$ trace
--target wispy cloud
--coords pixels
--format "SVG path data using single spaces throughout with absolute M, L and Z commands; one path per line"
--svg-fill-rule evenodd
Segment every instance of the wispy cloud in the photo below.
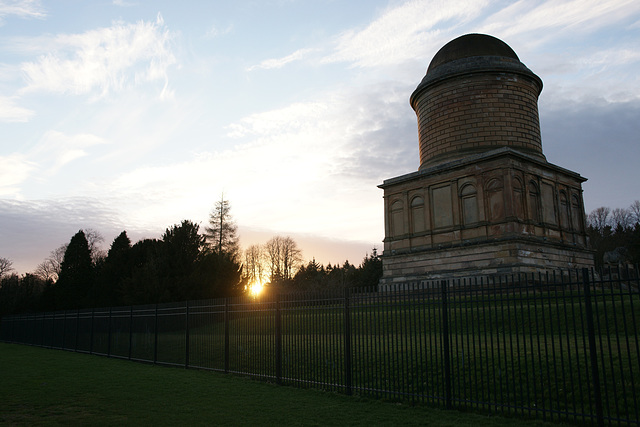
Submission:
M 12 98 L 9 98 L 0 96 L 0 122 L 26 122 L 34 115 L 34 111 L 21 107 L 17 106 Z
M 276 69 L 281 68 L 289 63 L 301 60 L 308 56 L 315 49 L 308 48 L 304 48 L 296 51 L 291 54 L 281 58 L 269 59 L 262 61 L 260 64 L 249 67 L 246 71 L 251 71 L 257 69 Z
M 205 38 L 214 38 L 231 33 L 233 30 L 233 25 L 229 24 L 229 25 L 223 28 L 220 27 L 216 25 L 212 25 L 207 31 L 205 34 Z
M 31 171 L 35 168 L 35 164 L 27 160 L 25 156 L 21 154 L 14 154 L 7 156 L 0 156 L 0 197 L 12 197 L 21 198 L 21 191 L 20 184 L 27 179 Z
M 640 2 L 633 0 L 571 0 L 567 1 L 549 0 L 542 2 L 525 1 L 521 0 L 490 16 L 482 27 L 481 31 L 507 38 L 521 34 L 535 32 L 537 37 L 531 40 L 538 43 L 558 37 L 559 33 L 573 36 L 577 33 L 588 33 L 624 21 L 627 17 L 632 16 L 640 11 Z
M 394 8 L 389 9 L 365 28 L 361 30 L 349 30 L 337 38 L 335 51 L 324 58 L 324 62 L 349 62 L 358 67 L 373 67 L 398 63 L 413 58 L 423 52 L 428 51 L 440 43 L 438 36 L 442 29 L 435 27 L 442 26 L 452 28 L 461 26 L 478 16 L 487 4 L 487 0 L 469 1 L 451 1 L 445 0 L 428 2 L 416 0 L 412 0 Z
M 21 18 L 38 18 L 40 19 L 45 17 L 46 13 L 39 0 L 10 0 L 4 1 L 0 1 L 0 25 L 2 25 L 4 16 L 17 16 Z
M 613 48 L 600 51 L 586 57 L 579 58 L 580 66 L 599 67 L 605 67 L 624 66 L 640 62 L 640 50 L 629 48 Z
M 39 164 L 41 171 L 51 175 L 55 174 L 63 167 L 76 160 L 88 155 L 89 148 L 98 145 L 106 143 L 103 139 L 91 134 L 85 134 L 67 135 L 61 132 L 52 130 L 45 133 L 37 145 L 29 154 L 31 159 Z
M 126 0 L 113 0 L 113 4 L 116 6 L 125 7 L 132 7 L 136 5 L 137 5 L 137 3 L 125 1 Z
M 143 83 L 160 80 L 164 82 L 163 91 L 168 83 L 167 69 L 177 61 L 171 49 L 172 34 L 165 26 L 162 18 L 159 14 L 156 22 L 146 22 L 140 21 L 134 24 L 119 22 L 110 27 L 89 31 L 84 33 L 55 36 L 51 43 L 56 47 L 41 55 L 36 61 L 23 63 L 21 68 L 28 83 L 22 92 L 35 92 L 40 91 L 77 94 L 96 94 L 103 96 L 112 91 L 117 91 Z

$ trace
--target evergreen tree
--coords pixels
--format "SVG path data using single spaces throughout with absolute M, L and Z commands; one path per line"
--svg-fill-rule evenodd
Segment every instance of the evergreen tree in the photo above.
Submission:
M 313 258 L 308 264 L 302 266 L 295 275 L 292 282 L 293 287 L 298 290 L 316 290 L 325 289 L 327 286 L 327 276 L 324 267 Z
M 80 308 L 87 305 L 89 292 L 93 288 L 94 272 L 90 249 L 84 232 L 80 229 L 72 238 L 65 252 L 64 258 L 61 265 L 60 275 L 55 285 L 56 305 L 57 308 Z
M 377 255 L 377 249 L 373 247 L 372 254 L 365 257 L 358 269 L 358 278 L 355 285 L 361 287 L 376 287 L 383 273 L 381 258 Z
M 164 242 L 156 239 L 144 239 L 134 244 L 129 252 L 128 263 L 129 261 L 130 274 L 124 279 L 118 292 L 123 303 L 127 305 L 134 304 L 147 304 L 165 302 L 171 302 L 170 293 L 165 287 L 167 281 L 163 280 L 164 272 L 163 265 Z
M 205 235 L 209 244 L 214 251 L 220 253 L 224 252 L 228 254 L 234 259 L 239 258 L 239 248 L 237 232 L 237 227 L 230 212 L 231 208 L 228 200 L 225 200 L 223 194 L 220 200 L 216 202 L 215 207 L 209 217 L 209 226 L 205 227 Z
M 115 238 L 99 271 L 96 283 L 97 288 L 94 293 L 94 306 L 107 306 L 120 305 L 124 304 L 121 295 L 121 291 L 125 279 L 131 276 L 131 242 L 125 230 Z
M 193 279 L 192 275 L 194 274 L 196 267 L 202 256 L 205 245 L 205 237 L 199 234 L 199 225 L 184 219 L 180 225 L 175 225 L 167 229 L 162 237 L 164 243 L 163 248 L 163 261 L 162 265 L 165 270 L 163 280 L 168 280 L 166 287 L 169 291 L 170 297 L 172 301 L 179 301 L 193 298 L 199 293 L 198 289 L 198 285 Z
M 192 276 L 197 285 L 197 293 L 191 297 L 195 299 L 202 299 L 228 297 L 239 296 L 244 292 L 247 284 L 247 278 L 242 275 L 242 267 L 229 253 L 208 251 L 197 264 L 195 275 Z

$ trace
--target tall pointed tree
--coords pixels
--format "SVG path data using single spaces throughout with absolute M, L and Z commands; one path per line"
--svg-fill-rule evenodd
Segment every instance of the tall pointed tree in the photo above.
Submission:
M 114 239 L 102 266 L 97 279 L 96 288 L 94 292 L 94 305 L 102 306 L 123 304 L 120 295 L 122 291 L 123 283 L 126 278 L 130 277 L 132 268 L 130 260 L 131 250 L 131 242 L 125 230 Z
M 237 232 L 237 226 L 230 212 L 231 208 L 228 199 L 227 201 L 222 194 L 220 200 L 216 202 L 215 206 L 209 217 L 209 226 L 205 227 L 205 235 L 210 246 L 217 254 L 226 253 L 230 255 L 233 260 L 237 259 L 239 255 L 239 248 Z
M 93 286 L 93 266 L 89 244 L 84 232 L 80 229 L 72 238 L 65 252 L 58 281 L 56 283 L 56 304 L 58 308 L 80 308 L 86 304 L 89 291 Z

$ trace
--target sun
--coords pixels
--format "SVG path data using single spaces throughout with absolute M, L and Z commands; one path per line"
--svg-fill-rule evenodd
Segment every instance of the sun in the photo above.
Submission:
M 249 292 L 253 297 L 257 297 L 262 291 L 264 287 L 262 283 L 258 281 L 254 281 L 249 287 Z

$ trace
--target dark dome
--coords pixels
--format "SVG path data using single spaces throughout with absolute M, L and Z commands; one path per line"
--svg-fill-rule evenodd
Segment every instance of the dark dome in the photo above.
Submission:
M 410 104 L 415 109 L 415 103 L 418 97 L 428 88 L 450 78 L 477 73 L 495 72 L 504 73 L 514 73 L 525 76 L 536 81 L 539 88 L 538 95 L 542 89 L 542 81 L 520 61 L 514 50 L 501 40 L 493 36 L 482 34 L 468 34 L 459 37 L 449 42 L 440 49 L 433 58 L 424 77 L 410 98 Z
M 481 56 L 496 56 L 510 58 L 519 61 L 519 59 L 515 52 L 506 43 L 499 39 L 489 35 L 479 34 L 468 34 L 459 37 L 449 42 L 438 51 L 432 60 L 428 68 L 427 73 L 441 65 L 453 61 L 465 58 Z

